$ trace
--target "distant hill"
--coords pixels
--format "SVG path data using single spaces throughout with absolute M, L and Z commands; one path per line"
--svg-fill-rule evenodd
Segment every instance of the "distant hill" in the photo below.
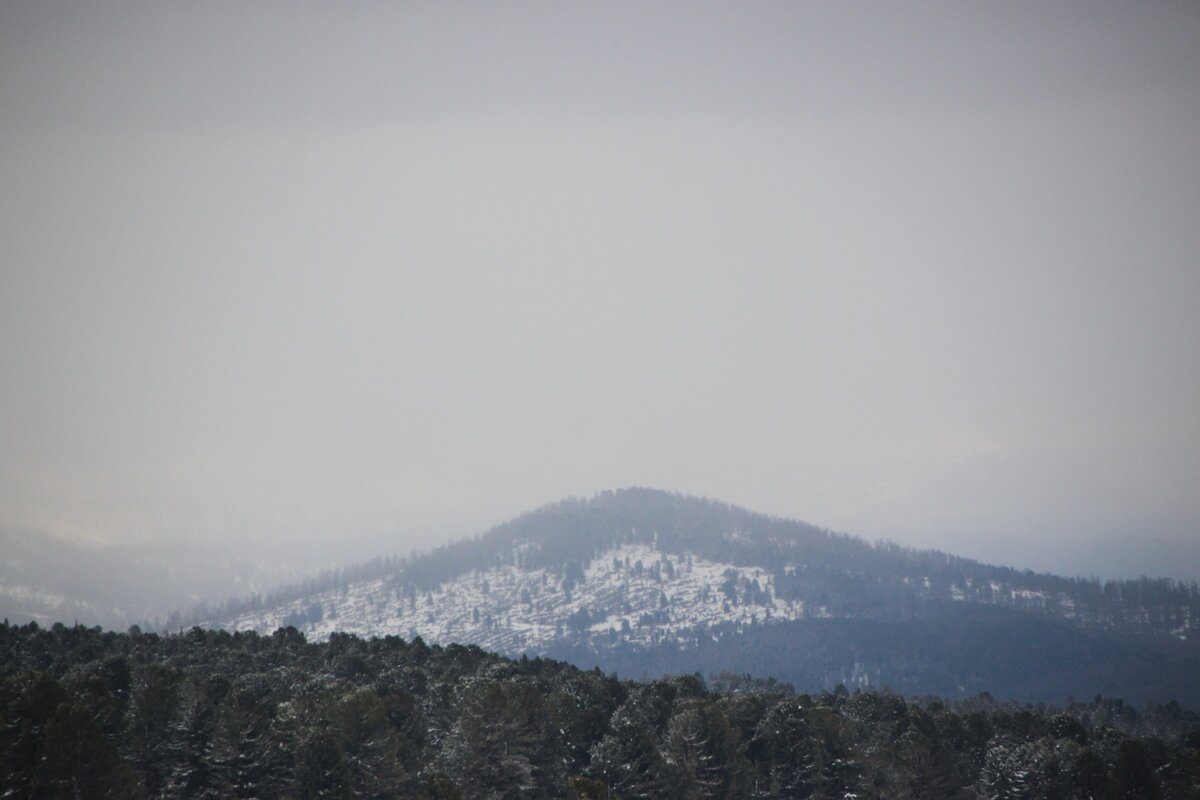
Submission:
M 762 515 L 722 503 L 647 489 L 627 489 L 548 505 L 463 541 L 418 556 L 376 560 L 278 593 L 252 597 L 171 622 L 267 632 L 288 624 L 319 637 L 337 631 L 475 644 L 507 654 L 543 654 L 628 675 L 732 671 L 789 681 L 806 690 L 884 685 L 909 694 L 971 695 L 980 691 L 1030 701 L 1117 695 L 1132 701 L 1173 700 L 1200 708 L 1200 592 L 1196 584 L 1154 579 L 1106 582 L 1016 571 L 937 552 L 874 544 L 799 522 Z
M 208 599 L 250 594 L 293 583 L 307 574 L 300 566 L 244 553 L 232 553 L 213 547 L 170 542 L 106 545 L 82 544 L 40 532 L 0 528 L 0 617 L 14 623 L 28 622 L 97 625 L 120 630 L 134 624 L 149 628 L 162 626 L 172 611 Z

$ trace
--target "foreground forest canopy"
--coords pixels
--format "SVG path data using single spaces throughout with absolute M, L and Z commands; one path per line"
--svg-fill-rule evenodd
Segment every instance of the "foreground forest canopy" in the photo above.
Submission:
M 510 660 L 472 646 L 432 646 L 395 637 L 365 640 L 341 633 L 315 644 L 291 627 L 266 635 L 193 629 L 181 635 L 103 632 L 99 628 L 15 626 L 0 624 L 0 797 L 513 798 L 1002 798 L 1035 797 L 1151 798 L 1194 797 L 1200 793 L 1200 717 L 1172 703 L 1137 710 L 1117 699 L 1100 698 L 1061 709 L 996 703 L 987 695 L 951 702 L 874 691 L 798 694 L 789 686 L 742 676 L 684 676 L 638 683 L 544 659 Z

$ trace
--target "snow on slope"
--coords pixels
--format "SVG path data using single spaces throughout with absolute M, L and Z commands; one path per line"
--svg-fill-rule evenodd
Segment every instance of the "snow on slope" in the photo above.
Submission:
M 372 636 L 392 634 L 410 638 L 418 635 L 428 642 L 473 644 L 501 652 L 539 651 L 564 635 L 601 636 L 642 645 L 669 640 L 687 643 L 689 630 L 724 622 L 742 624 L 801 618 L 806 614 L 802 603 L 776 599 L 771 572 L 759 567 L 740 567 L 689 556 L 672 556 L 645 545 L 625 544 L 594 558 L 574 585 L 548 570 L 526 570 L 513 566 L 470 572 L 446 583 L 433 592 L 407 596 L 391 581 L 384 579 L 361 582 L 260 613 L 246 614 L 221 623 L 220 627 L 266 633 L 291 622 L 318 639 L 337 631 Z

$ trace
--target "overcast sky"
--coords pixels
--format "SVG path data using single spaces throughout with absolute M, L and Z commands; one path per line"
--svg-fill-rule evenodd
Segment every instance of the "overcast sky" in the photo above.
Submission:
M 322 543 L 383 535 L 391 552 L 475 532 L 543 502 L 634 484 L 699 494 L 853 533 L 1039 569 L 1200 575 L 1200 3 L 1066 3 L 61 3 L 1 1 L 0 21 L 0 524 L 111 542 L 162 537 L 320 549 Z

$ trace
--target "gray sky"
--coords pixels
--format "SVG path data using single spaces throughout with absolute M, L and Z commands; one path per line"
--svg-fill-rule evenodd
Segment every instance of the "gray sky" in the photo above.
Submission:
M 635 484 L 705 495 L 857 534 L 1056 571 L 1161 571 L 1200 579 L 1200 18 L 1197 3 L 760 4 L 60 3 L 2 1 L 0 12 L 0 523 L 101 540 L 196 537 L 211 541 L 315 543 L 387 534 L 391 551 L 470 533 L 549 500 Z

